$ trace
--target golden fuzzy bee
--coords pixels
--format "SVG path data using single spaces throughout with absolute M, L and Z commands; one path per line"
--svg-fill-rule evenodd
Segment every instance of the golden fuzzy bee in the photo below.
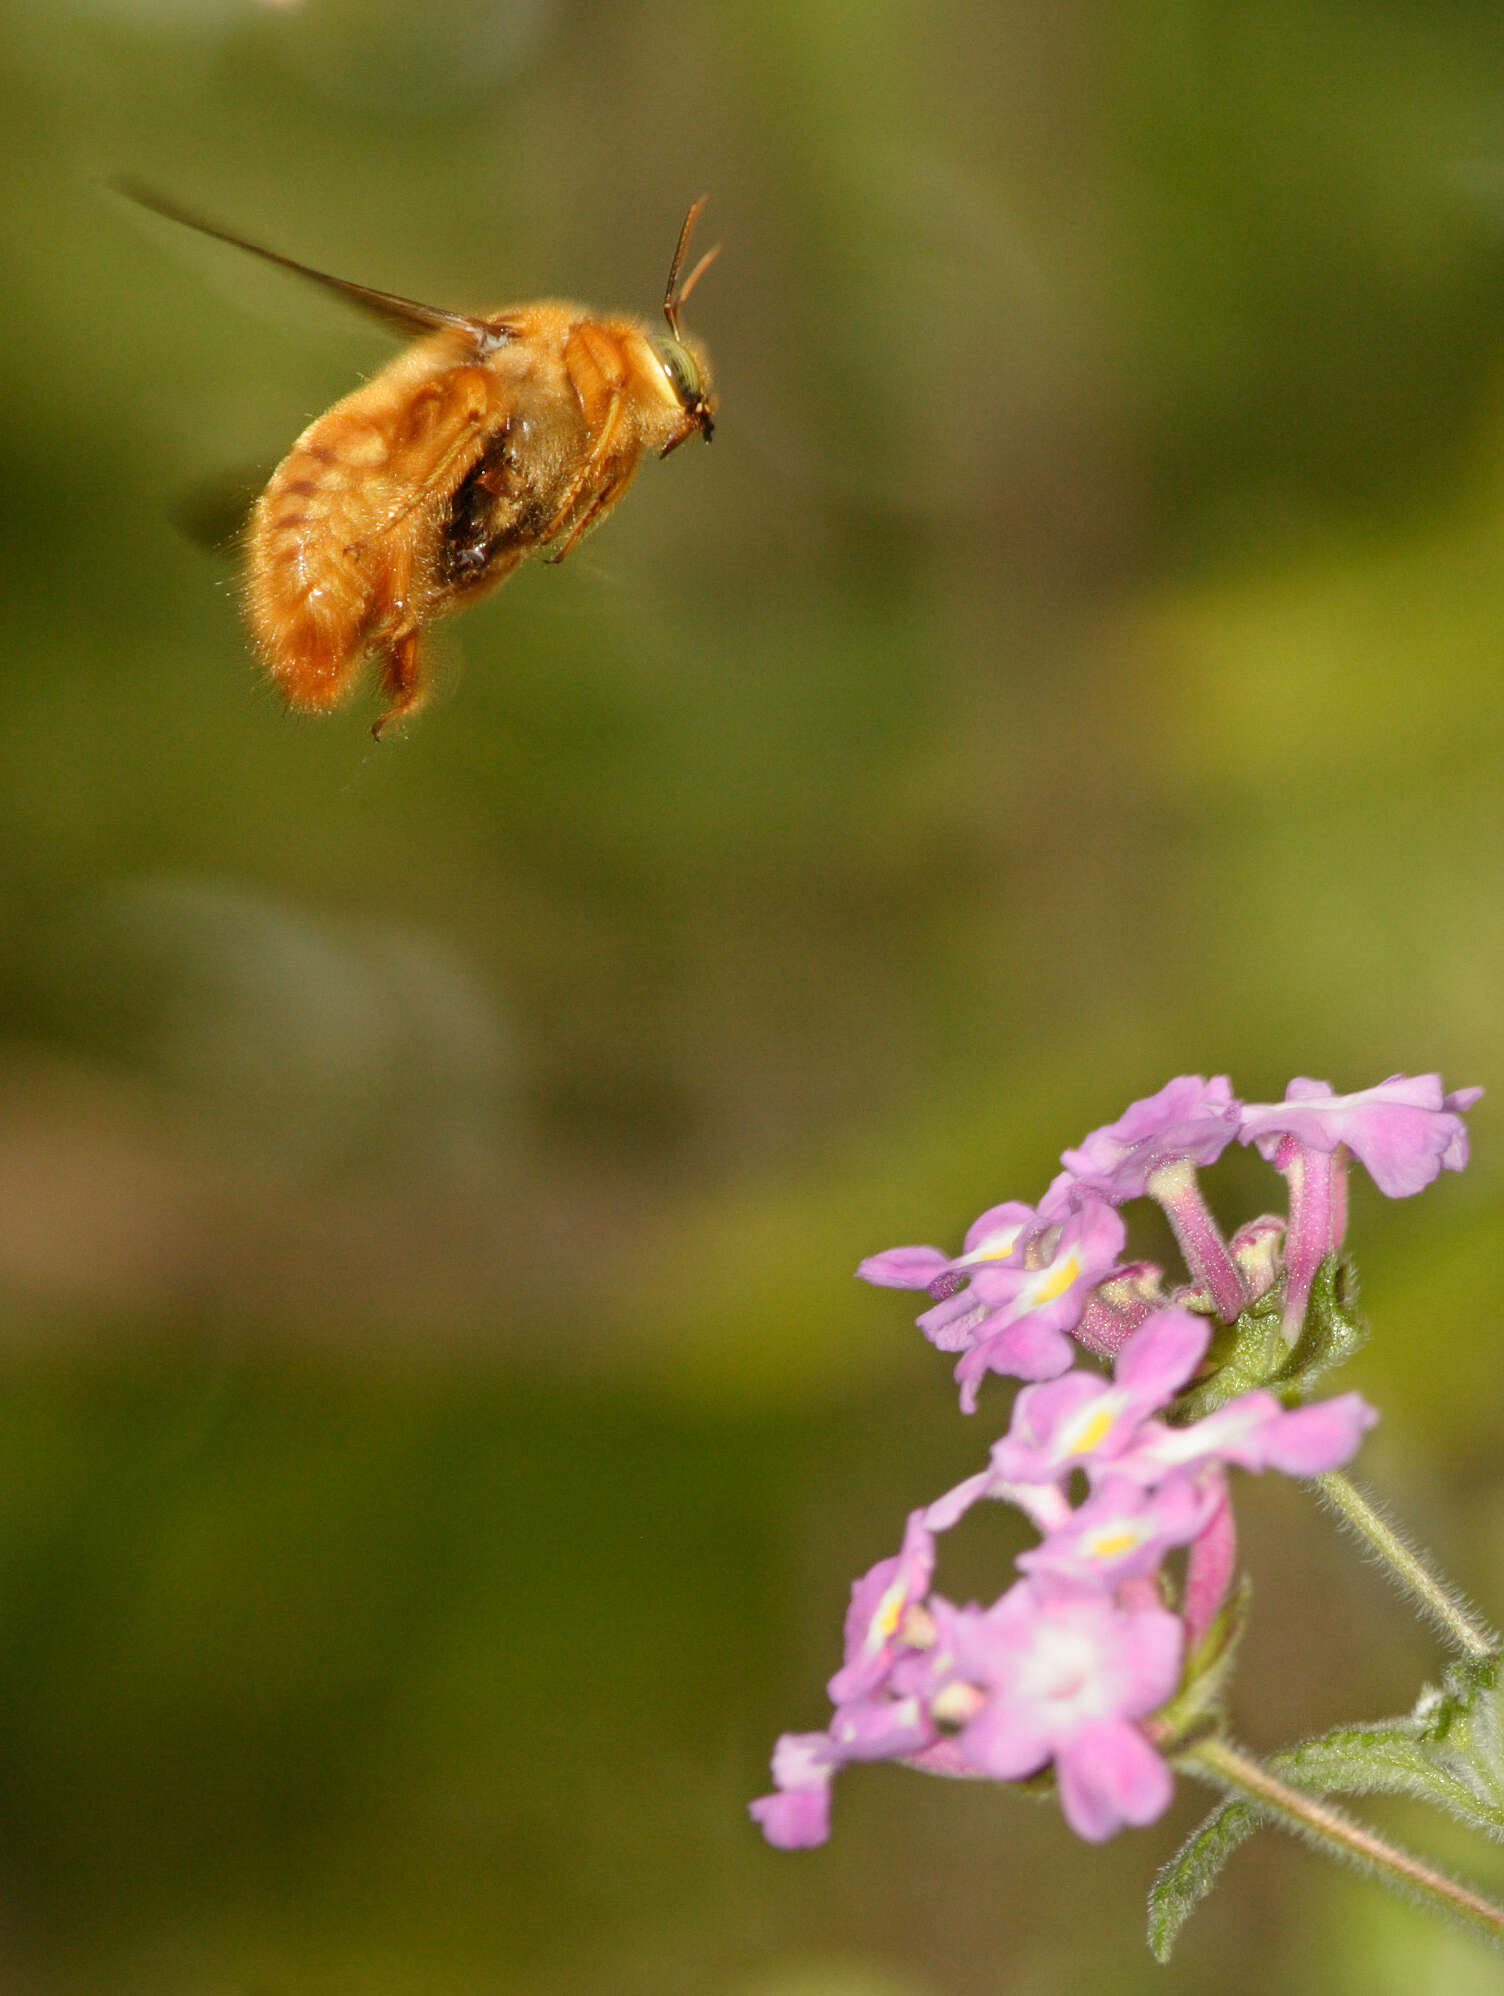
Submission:
M 705 353 L 681 334 L 678 311 L 716 251 L 706 253 L 681 285 L 679 276 L 702 201 L 692 205 L 679 236 L 663 301 L 667 338 L 633 317 L 596 318 L 573 304 L 547 300 L 479 316 L 450 312 L 330 276 L 209 224 L 134 184 L 120 184 L 129 197 L 166 216 L 328 286 L 399 330 L 425 336 L 303 431 L 257 501 L 245 540 L 248 618 L 268 672 L 297 711 L 324 713 L 349 695 L 367 655 L 375 659 L 389 704 L 371 732 L 415 712 L 429 688 L 421 639 L 425 626 L 487 593 L 535 551 L 558 544 L 549 558 L 559 562 L 622 497 L 647 451 L 665 456 L 696 431 L 711 440 L 714 408 Z

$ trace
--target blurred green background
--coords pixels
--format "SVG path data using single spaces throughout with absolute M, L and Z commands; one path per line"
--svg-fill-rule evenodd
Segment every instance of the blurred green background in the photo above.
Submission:
M 1377 1336 L 1349 1377 L 1387 1410 L 1364 1468 L 1496 1616 L 1504 1614 L 1498 1326 L 1488 1248 L 1504 1188 L 1501 664 L 1504 660 L 1504 21 L 1482 0 L 1265 0 L 1257 5 L 586 4 L 584 0 L 33 0 L 1 22 L 5 657 L 0 796 L 0 1987 L 27 1996 L 1051 1996 L 1073 1991 L 1481 1992 L 1498 1964 L 1272 1835 L 1243 1854 L 1165 1972 L 1142 1948 L 1143 1888 L 1202 1805 L 1090 1851 L 1047 1808 L 877 1767 L 844 1779 L 832 1844 L 802 1857 L 766 1851 L 743 1815 L 778 1729 L 820 1725 L 850 1577 L 896 1545 L 905 1511 L 978 1465 L 1007 1411 L 1002 1387 L 969 1424 L 902 1299 L 851 1282 L 860 1255 L 901 1240 L 953 1241 L 984 1204 L 1040 1194 L 1060 1149 L 1178 1071 L 1226 1072 L 1253 1099 L 1306 1072 L 1354 1089 L 1397 1069 L 1486 1084 L 1471 1171 L 1398 1208 L 1357 1190 L 1352 1235 Z M 323 725 L 285 717 L 249 659 L 230 571 L 174 531 L 185 495 L 274 461 L 302 425 L 390 352 L 380 333 L 272 270 L 124 207 L 98 181 L 123 171 L 307 261 L 404 293 L 481 308 L 554 293 L 653 314 L 684 205 L 702 191 L 725 251 L 686 315 L 717 365 L 717 442 L 650 467 L 612 522 L 558 570 L 532 565 L 446 635 L 449 691 L 402 740 L 370 744 L 371 700 Z M 1408 1704 L 1437 1651 L 1296 1490 L 1248 1483 L 1240 1508 L 1258 1599 L 1235 1715 L 1254 1747 Z M 1381 1806 L 1369 1813 L 1501 1892 L 1504 1859 Z M 979 1525 L 941 1576 L 953 1594 L 998 1589 L 1006 1547 Z M 1240 1154 L 1209 1187 L 1229 1224 L 1275 1201 L 1277 1182 Z

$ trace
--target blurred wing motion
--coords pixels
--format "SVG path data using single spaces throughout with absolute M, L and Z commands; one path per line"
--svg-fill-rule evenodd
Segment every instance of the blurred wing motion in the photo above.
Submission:
M 494 323 L 428 305 L 323 272 L 223 228 L 186 209 L 131 178 L 122 176 L 109 182 L 115 191 L 147 210 L 211 238 L 249 252 L 337 294 L 400 333 L 426 332 L 443 329 L 458 330 L 472 334 L 481 346 L 495 344 L 498 330 Z

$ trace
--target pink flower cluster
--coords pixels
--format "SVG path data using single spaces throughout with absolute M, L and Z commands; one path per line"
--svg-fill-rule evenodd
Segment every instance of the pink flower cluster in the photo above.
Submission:
M 983 1213 L 954 1258 L 933 1247 L 896 1248 L 861 1264 L 866 1280 L 929 1292 L 920 1327 L 940 1349 L 954 1352 L 966 1411 L 988 1371 L 1027 1379 L 985 1469 L 910 1516 L 901 1550 L 854 1583 L 842 1664 L 827 1686 L 835 1710 L 824 1732 L 783 1735 L 773 1753 L 774 1792 L 750 1805 L 769 1842 L 790 1849 L 826 1840 L 832 1776 L 850 1761 L 896 1759 L 933 1772 L 1012 1781 L 1053 1770 L 1068 1823 L 1093 1842 L 1159 1816 L 1171 1797 L 1171 1772 L 1156 1745 L 1155 1716 L 1179 1690 L 1186 1665 L 1226 1597 L 1237 1556 L 1226 1467 L 1312 1477 L 1348 1462 L 1377 1415 L 1356 1393 L 1289 1409 L 1272 1392 L 1247 1391 L 1194 1421 L 1161 1418 L 1202 1366 L 1217 1318 L 1229 1322 L 1284 1275 L 1284 1323 L 1298 1333 L 1317 1268 L 1342 1243 L 1342 1162 L 1350 1151 L 1394 1197 L 1415 1191 L 1468 1157 L 1462 1114 L 1482 1091 L 1444 1093 L 1436 1076 L 1393 1079 L 1361 1094 L 1338 1098 L 1325 1083 L 1294 1081 L 1283 1105 L 1241 1105 L 1224 1078 L 1181 1077 L 1063 1156 L 1064 1169 L 1035 1208 L 1012 1201 Z M 958 1607 L 931 1589 L 938 1538 L 984 1498 L 1017 1504 L 1040 1535 L 1018 1559 L 1019 1578 L 989 1607 Z M 1201 1198 L 1194 1174 L 1235 1139 L 1258 1144 L 1291 1186 L 1290 1220 L 1258 1219 L 1225 1241 Z M 1191 1271 L 1191 1284 L 1166 1301 L 1157 1268 L 1119 1260 L 1126 1236 L 1116 1205 L 1145 1193 L 1165 1206 Z M 1073 1366 L 1073 1341 L 1114 1360 L 1112 1375 Z M 1172 1583 L 1164 1561 L 1184 1549 L 1183 1577 Z
M 875 1285 L 925 1289 L 932 1303 L 917 1323 L 936 1348 L 956 1354 L 963 1411 L 974 1412 L 981 1380 L 990 1372 L 1035 1381 L 1056 1377 L 1073 1363 L 1072 1340 L 1106 1356 L 1167 1299 L 1231 1323 L 1284 1273 L 1284 1331 L 1294 1345 L 1320 1263 L 1341 1247 L 1346 1224 L 1345 1161 L 1354 1155 L 1388 1196 L 1407 1196 L 1468 1161 L 1463 1114 L 1483 1093 L 1477 1087 L 1444 1094 L 1439 1076 L 1394 1076 L 1366 1091 L 1337 1097 L 1328 1083 L 1296 1078 L 1281 1104 L 1246 1105 L 1233 1097 L 1227 1077 L 1180 1076 L 1062 1155 L 1063 1167 L 1035 1208 L 1014 1201 L 988 1210 L 971 1228 L 958 1257 L 933 1247 L 898 1247 L 863 1260 L 857 1274 Z M 1262 1216 L 1227 1241 L 1206 1205 L 1195 1168 L 1213 1163 L 1233 1140 L 1255 1144 L 1286 1178 L 1291 1193 L 1288 1221 Z M 1127 1233 L 1116 1207 L 1147 1195 L 1163 1206 L 1187 1263 L 1192 1282 L 1166 1299 L 1159 1292 L 1160 1269 L 1119 1261 Z

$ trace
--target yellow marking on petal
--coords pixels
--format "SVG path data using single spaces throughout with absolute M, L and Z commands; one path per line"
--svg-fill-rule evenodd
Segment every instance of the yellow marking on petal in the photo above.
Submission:
M 1090 1540 L 1090 1550 L 1095 1558 L 1111 1559 L 1135 1549 L 1142 1541 L 1142 1534 L 1130 1528 L 1120 1527 L 1116 1531 L 1104 1533 Z
M 1078 1256 L 1071 1252 L 1057 1264 L 1043 1272 L 1041 1281 L 1034 1292 L 1035 1303 L 1052 1302 L 1072 1286 L 1082 1273 Z
M 1113 1429 L 1116 1411 L 1110 1406 L 1098 1406 L 1096 1410 L 1089 1412 L 1074 1431 L 1066 1430 L 1065 1440 L 1072 1453 L 1084 1454 L 1094 1451 Z
M 975 1251 L 977 1258 L 984 1260 L 999 1260 L 1006 1259 L 1012 1254 L 1022 1230 L 1022 1226 L 1015 1226 L 993 1237 L 998 1245 L 984 1246 Z
M 874 1615 L 870 1632 L 879 1634 L 884 1641 L 894 1634 L 899 1624 L 906 1598 L 904 1587 L 895 1583 L 884 1594 Z
M 968 1267 L 982 1262 L 1003 1261 L 1011 1258 L 1025 1229 L 1022 1223 L 991 1233 L 976 1247 L 958 1257 L 955 1266 L 959 1268 Z

